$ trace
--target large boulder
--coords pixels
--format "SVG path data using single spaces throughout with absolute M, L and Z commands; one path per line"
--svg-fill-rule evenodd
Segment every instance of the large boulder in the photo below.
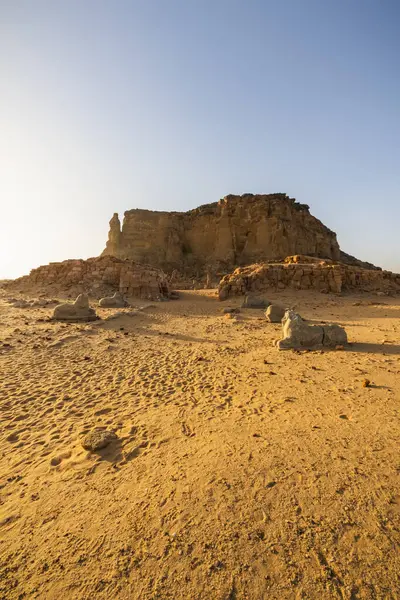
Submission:
M 277 342 L 277 347 L 282 350 L 287 349 L 296 349 L 317 347 L 320 346 L 332 347 L 347 344 L 347 335 L 344 329 L 337 325 L 317 326 L 319 325 L 310 325 L 304 322 L 300 315 L 291 310 L 287 310 L 282 321 L 283 333 L 283 338 Z
M 87 294 L 80 294 L 76 299 L 74 303 L 67 303 L 61 304 L 55 307 L 52 318 L 55 320 L 76 322 L 77 321 L 92 321 L 98 318 L 94 310 L 89 307 L 89 302 Z
M 268 321 L 272 323 L 280 323 L 285 315 L 285 310 L 282 306 L 274 304 L 271 304 L 267 309 L 265 313 L 267 320 Z
M 271 304 L 269 301 L 262 297 L 254 295 L 246 295 L 244 300 L 242 304 L 242 308 L 249 308 L 262 309 L 269 308 L 267 307 Z
M 113 296 L 105 297 L 100 299 L 99 302 L 99 306 L 103 307 L 104 308 L 122 308 L 127 306 L 128 304 L 124 299 L 120 293 L 121 292 L 115 292 Z

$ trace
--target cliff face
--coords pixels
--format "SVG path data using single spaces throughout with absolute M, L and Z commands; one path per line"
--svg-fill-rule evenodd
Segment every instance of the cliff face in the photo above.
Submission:
M 309 206 L 298 203 L 284 194 L 256 195 L 246 194 L 241 196 L 229 195 L 219 201 L 184 213 L 170 212 L 156 212 L 139 209 L 126 211 L 121 232 L 118 214 L 114 215 L 110 222 L 109 238 L 103 255 L 111 255 L 153 265 L 170 272 L 175 269 L 198 276 L 208 271 L 216 273 L 230 271 L 233 267 L 262 261 L 279 260 L 291 254 L 303 254 L 336 260 L 340 259 L 340 251 L 335 234 L 309 213 Z

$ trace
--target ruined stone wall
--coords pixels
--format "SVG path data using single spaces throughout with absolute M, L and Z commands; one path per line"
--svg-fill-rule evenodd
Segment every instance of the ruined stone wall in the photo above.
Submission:
M 371 292 L 376 291 L 392 293 L 400 293 L 400 275 L 385 271 L 363 269 L 342 264 L 329 263 L 322 261 L 314 264 L 310 262 L 302 264 L 289 260 L 283 264 L 255 264 L 242 268 L 238 268 L 232 273 L 224 277 L 220 282 L 218 290 L 219 298 L 223 300 L 231 296 L 243 295 L 249 292 L 261 292 L 269 289 L 280 290 L 287 288 L 302 290 L 314 290 L 325 293 L 339 293 L 343 291 L 362 291 Z
M 98 298 L 108 293 L 119 290 L 125 297 L 135 297 L 155 300 L 169 297 L 168 283 L 165 274 L 160 270 L 150 266 L 137 264 L 129 260 L 123 260 L 110 256 L 96 258 L 69 260 L 49 264 L 32 270 L 29 275 L 15 280 L 7 285 L 8 289 L 23 290 L 39 290 L 54 294 L 61 292 L 70 292 L 71 296 L 83 292 L 88 293 L 93 297 Z
M 126 258 L 154 265 L 170 273 L 175 269 L 195 277 L 202 277 L 207 270 L 213 273 L 225 273 L 237 266 L 268 260 L 279 260 L 290 254 L 306 254 L 339 260 L 340 252 L 335 234 L 309 213 L 309 206 L 297 203 L 285 194 L 256 195 L 245 194 L 241 196 L 230 195 L 217 202 L 184 213 L 170 212 L 157 212 L 138 209 L 125 212 L 122 228 L 117 214 L 111 219 L 108 242 L 103 254 Z

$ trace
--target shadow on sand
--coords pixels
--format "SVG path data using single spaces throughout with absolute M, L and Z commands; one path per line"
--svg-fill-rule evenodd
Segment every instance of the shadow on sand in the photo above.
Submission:
M 390 344 L 361 343 L 353 343 L 345 350 L 348 352 L 367 353 L 389 355 L 400 355 L 400 345 Z

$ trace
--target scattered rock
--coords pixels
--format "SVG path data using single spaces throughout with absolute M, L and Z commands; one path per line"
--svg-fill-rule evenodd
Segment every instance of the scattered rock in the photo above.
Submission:
M 231 312 L 229 312 L 224 315 L 225 317 L 225 319 L 235 319 L 235 314 Z
M 118 439 L 117 435 L 113 432 L 105 430 L 95 429 L 87 434 L 82 441 L 82 445 L 84 449 L 94 452 L 103 448 L 104 448 L 117 439 Z
M 285 310 L 282 306 L 274 304 L 270 304 L 272 305 L 269 305 L 265 313 L 267 320 L 268 321 L 272 323 L 280 323 L 285 315 Z
M 242 308 L 247 308 L 247 309 L 251 308 L 260 309 L 267 308 L 269 307 L 271 303 L 269 301 L 262 297 L 253 295 L 246 295 L 244 300 L 242 304 Z
M 371 383 L 369 379 L 364 379 L 362 383 L 362 387 L 366 388 L 371 386 Z
M 132 317 L 136 315 L 137 315 L 137 311 L 128 311 L 124 312 L 118 311 L 111 315 L 110 315 L 103 320 L 105 321 L 109 321 L 117 319 L 121 317 Z

